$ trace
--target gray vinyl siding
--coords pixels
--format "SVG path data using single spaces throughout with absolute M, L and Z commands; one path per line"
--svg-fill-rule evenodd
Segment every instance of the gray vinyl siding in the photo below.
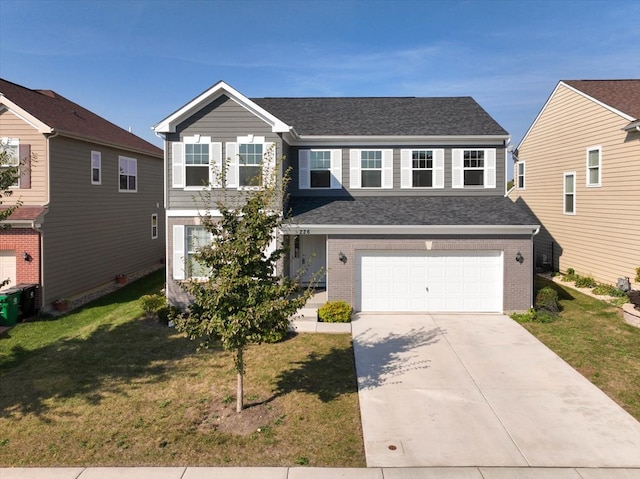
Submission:
M 293 196 L 449 196 L 503 196 L 505 191 L 505 150 L 504 145 L 500 144 L 490 146 L 484 145 L 418 145 L 388 146 L 375 144 L 375 146 L 369 145 L 360 145 L 344 147 L 338 145 L 317 147 L 313 149 L 342 149 L 342 189 L 306 189 L 300 190 L 298 184 L 298 151 L 307 147 L 291 147 L 290 161 L 293 168 L 289 194 Z M 496 148 L 496 188 L 452 188 L 452 149 L 479 149 Z M 400 188 L 401 176 L 401 149 L 444 149 L 444 188 L 414 189 L 404 189 Z M 350 149 L 393 149 L 393 189 L 380 188 L 370 189 L 363 188 L 357 189 L 350 188 L 350 166 L 349 153 Z
M 222 142 L 222 159 L 227 159 L 226 142 L 237 142 L 237 137 L 249 135 L 264 136 L 266 142 L 276 142 L 276 159 L 281 159 L 283 155 L 283 143 L 280 137 L 271 131 L 271 127 L 251 113 L 226 96 L 221 96 L 178 125 L 175 133 L 169 134 L 165 145 L 169 164 L 167 168 L 168 209 L 194 209 L 195 205 L 194 200 L 198 199 L 198 191 L 173 188 L 172 167 L 172 142 L 180 142 L 184 137 L 195 135 L 210 136 L 212 142 Z M 227 188 L 225 192 L 226 197 L 232 200 L 234 196 L 242 195 L 233 188 Z
M 43 305 L 61 297 L 68 298 L 115 280 L 116 274 L 129 274 L 161 263 L 165 255 L 165 216 L 163 208 L 163 163 L 162 159 L 70 139 L 59 137 L 52 140 L 50 146 L 51 161 L 50 170 L 51 198 L 49 210 L 43 226 Z M 124 156 L 137 159 L 137 193 L 119 192 L 118 156 Z M 102 185 L 91 185 L 91 150 L 101 151 L 102 164 Z M 158 214 L 158 239 L 151 239 L 151 214 Z

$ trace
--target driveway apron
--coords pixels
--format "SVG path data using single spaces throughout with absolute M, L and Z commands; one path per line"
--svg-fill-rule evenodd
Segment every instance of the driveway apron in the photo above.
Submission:
M 450 315 L 404 314 L 360 314 L 352 326 L 366 458 L 368 467 L 454 466 L 615 467 L 640 467 L 640 423 L 518 324 L 505 315 L 477 314 Z

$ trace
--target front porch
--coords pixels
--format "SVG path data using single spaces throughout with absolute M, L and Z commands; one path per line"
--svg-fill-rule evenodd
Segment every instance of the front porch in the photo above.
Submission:
M 304 307 L 298 310 L 290 319 L 290 330 L 299 333 L 336 333 L 351 334 L 351 323 L 326 323 L 318 321 L 318 310 L 327 300 L 327 293 L 325 288 L 317 288 L 315 292 L 307 302 Z

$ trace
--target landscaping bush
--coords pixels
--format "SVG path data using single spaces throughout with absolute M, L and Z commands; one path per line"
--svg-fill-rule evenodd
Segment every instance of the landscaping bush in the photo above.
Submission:
M 614 297 L 626 297 L 627 293 L 619 289 L 614 286 L 606 284 L 599 284 L 591 290 L 595 295 L 604 295 Z
M 531 322 L 536 320 L 537 313 L 535 309 L 531 308 L 527 312 L 523 313 L 514 313 L 510 314 L 510 317 L 514 320 L 519 323 Z
M 541 311 L 545 311 L 548 313 L 555 314 L 559 312 L 558 297 L 558 293 L 553 288 L 549 287 L 544 287 L 537 292 L 535 303 L 536 310 Z
M 627 292 L 627 295 L 630 302 L 634 305 L 635 309 L 636 309 L 640 310 L 640 291 L 634 290 Z
M 166 304 L 166 297 L 161 295 L 155 294 L 148 294 L 140 297 L 140 301 L 142 308 L 145 313 L 146 317 L 150 319 L 158 316 L 159 310 L 163 308 Z
M 576 274 L 574 269 L 572 268 L 568 268 L 566 274 L 564 275 L 563 276 L 561 280 L 565 282 L 575 281 L 578 276 Z
M 639 267 L 635 269 L 636 274 L 635 281 L 636 283 L 640 283 L 640 267 Z
M 579 288 L 592 288 L 596 286 L 597 286 L 597 284 L 595 280 L 591 277 L 587 276 L 577 276 L 575 280 L 575 286 Z
M 342 323 L 350 322 L 352 311 L 352 309 L 350 305 L 344 301 L 328 301 L 318 309 L 318 319 L 323 322 Z

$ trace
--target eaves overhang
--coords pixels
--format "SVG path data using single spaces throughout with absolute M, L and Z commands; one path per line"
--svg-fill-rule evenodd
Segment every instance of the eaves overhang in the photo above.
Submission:
M 273 133 L 288 133 L 293 128 L 288 125 L 224 82 L 220 81 L 157 124 L 152 127 L 153 131 L 159 134 L 164 133 L 175 133 L 177 125 L 223 95 L 227 96 L 254 115 L 271 126 Z
M 392 146 L 413 145 L 446 145 L 475 146 L 503 144 L 510 139 L 510 135 L 439 135 L 435 136 L 425 135 L 325 135 L 297 135 L 293 132 L 283 138 L 292 146 L 303 146 L 308 147 L 332 145 L 351 146 L 374 145 L 388 145 Z
M 164 160 L 164 154 L 161 148 L 158 148 L 160 153 L 153 153 L 147 150 L 130 146 L 115 142 L 111 142 L 86 135 L 82 135 L 74 132 L 70 132 L 62 130 L 52 130 L 51 133 L 55 133 L 59 136 L 92 143 L 98 145 L 109 147 L 127 152 L 142 154 Z
M 34 128 L 40 133 L 44 134 L 48 134 L 52 133 L 54 129 L 18 105 L 2 94 L 0 92 L 0 111 L 6 109 L 20 118 Z
M 399 235 L 408 234 L 433 235 L 531 235 L 536 233 L 541 225 L 421 225 L 339 225 L 317 224 L 305 224 L 289 222 L 282 225 L 283 234 L 304 235 L 333 234 L 366 235 L 377 234 Z

